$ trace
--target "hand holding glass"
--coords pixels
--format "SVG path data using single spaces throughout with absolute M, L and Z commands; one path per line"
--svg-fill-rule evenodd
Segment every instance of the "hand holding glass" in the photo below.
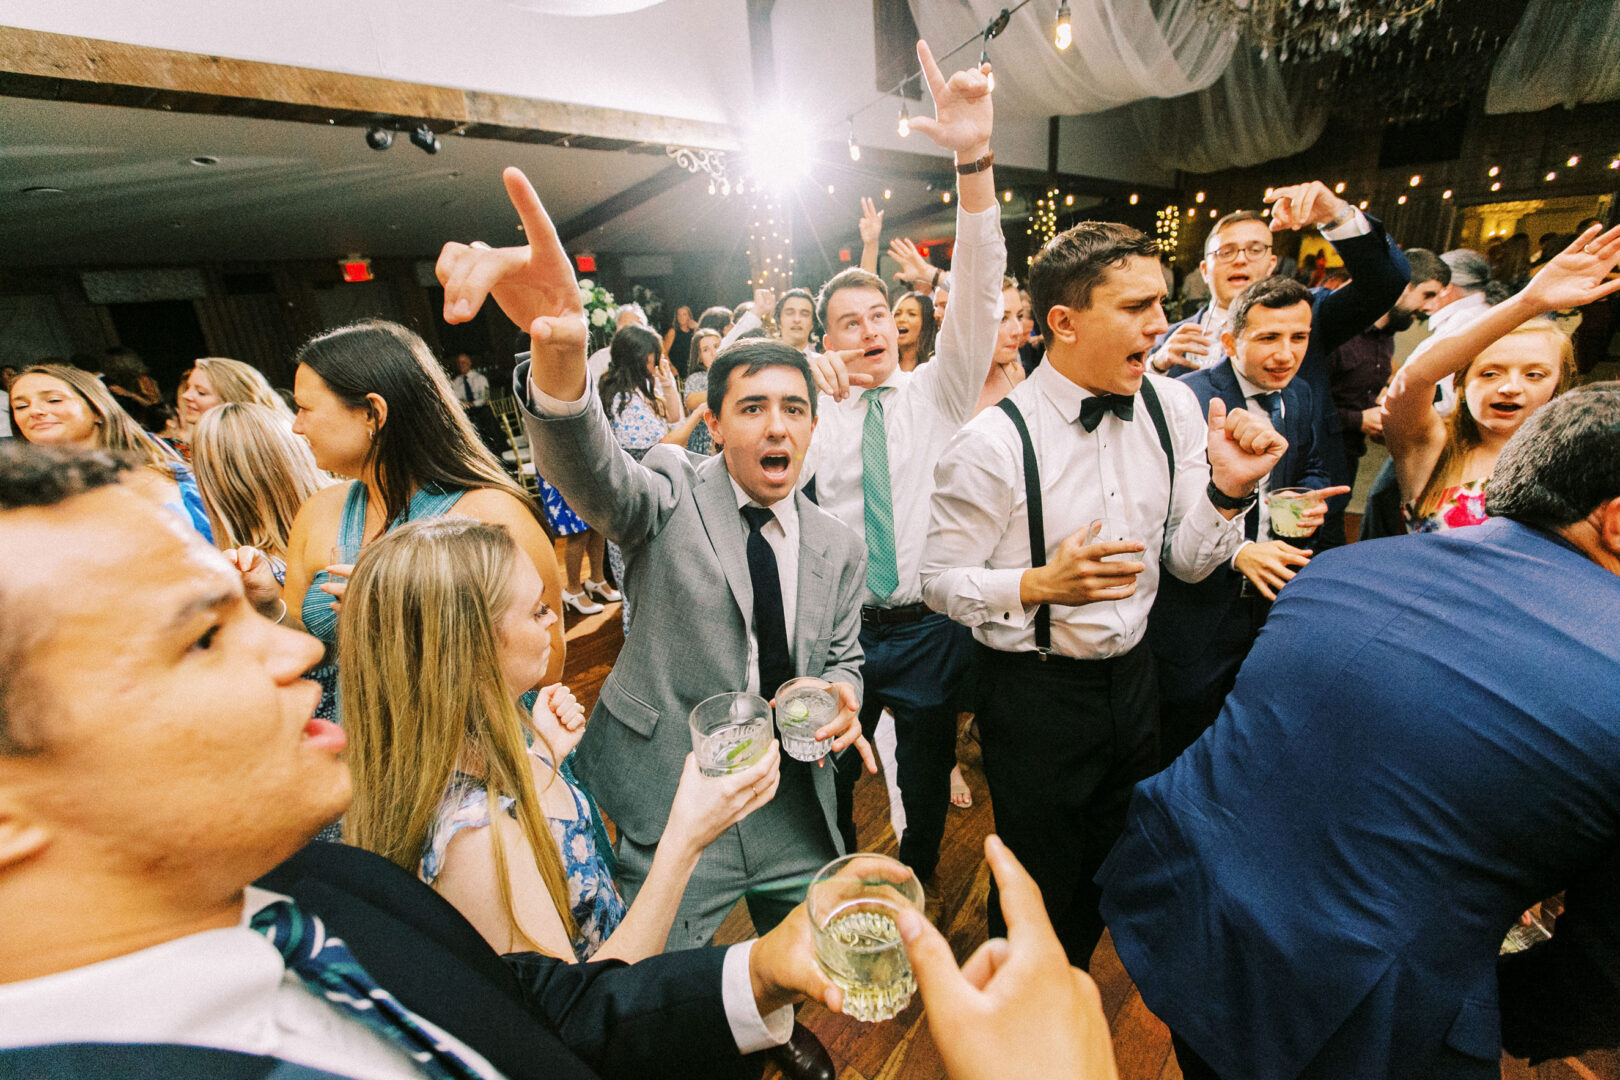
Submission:
M 1267 494 L 1267 504 L 1270 521 L 1270 534 L 1277 537 L 1296 538 L 1309 536 L 1316 531 L 1318 524 L 1308 524 L 1302 520 L 1312 507 L 1325 503 L 1325 499 L 1319 492 L 1308 489 L 1295 487 L 1275 489 Z
M 839 713 L 839 700 L 837 692 L 828 682 L 815 677 L 802 677 L 791 680 L 778 689 L 775 698 L 776 720 L 783 750 L 794 759 L 808 762 L 821 760 L 832 747 L 833 739 L 816 740 L 815 732 L 833 721 Z
M 924 911 L 924 891 L 912 870 L 896 860 L 875 854 L 854 854 L 832 861 L 818 872 L 807 890 L 806 901 L 817 962 L 824 974 L 843 991 L 842 1013 L 868 1023 L 890 1019 L 907 1007 L 916 986 L 896 921 L 898 913 L 907 908 Z
M 768 751 L 771 741 L 772 712 L 768 702 L 754 693 L 720 693 L 701 702 L 692 710 L 689 718 L 694 753 L 700 772 L 706 776 L 722 776 L 741 771 L 758 761 Z

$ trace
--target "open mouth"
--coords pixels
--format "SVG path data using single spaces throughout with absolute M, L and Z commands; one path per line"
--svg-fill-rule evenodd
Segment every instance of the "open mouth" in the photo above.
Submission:
M 873 360 L 879 359 L 884 355 L 885 349 L 884 345 L 879 344 L 865 350 L 862 355 L 864 359 Z
M 1145 370 L 1147 351 L 1145 350 L 1139 352 L 1133 353 L 1126 357 L 1126 365 L 1134 372 L 1141 372 Z
M 1498 402 L 1490 405 L 1487 410 L 1493 415 L 1506 418 L 1515 416 L 1525 407 L 1520 404 L 1508 402 Z
M 1252 279 L 1250 275 L 1246 274 L 1234 274 L 1229 276 L 1228 280 L 1230 285 L 1239 290 L 1251 283 Z
M 785 452 L 771 452 L 763 455 L 760 460 L 762 472 L 766 480 L 774 483 L 786 480 L 791 461 L 790 455 Z
M 341 751 L 346 745 L 346 736 L 342 728 L 331 721 L 312 717 L 306 723 L 302 732 L 302 739 L 305 744 L 330 750 L 334 752 Z

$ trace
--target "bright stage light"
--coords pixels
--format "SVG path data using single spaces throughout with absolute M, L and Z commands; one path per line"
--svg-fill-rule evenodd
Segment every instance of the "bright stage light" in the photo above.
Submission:
M 792 187 L 809 172 L 813 157 L 807 126 L 804 119 L 778 107 L 765 115 L 755 127 L 748 141 L 749 168 L 757 186 L 771 192 L 779 192 Z

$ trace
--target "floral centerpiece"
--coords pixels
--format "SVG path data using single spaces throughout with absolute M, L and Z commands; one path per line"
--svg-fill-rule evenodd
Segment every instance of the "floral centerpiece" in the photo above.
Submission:
M 581 279 L 578 284 L 581 299 L 587 320 L 589 337 L 589 347 L 591 351 L 606 347 L 616 331 L 616 305 L 613 295 L 606 289 L 596 285 L 591 279 Z

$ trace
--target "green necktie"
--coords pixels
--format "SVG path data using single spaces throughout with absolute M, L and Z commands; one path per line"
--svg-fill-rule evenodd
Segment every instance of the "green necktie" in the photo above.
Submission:
M 868 406 L 863 426 L 862 441 L 862 481 L 866 542 L 869 556 L 866 579 L 867 588 L 880 600 L 887 599 L 899 585 L 896 555 L 889 458 L 884 414 L 881 395 L 889 388 L 881 387 L 864 391 L 863 396 Z

